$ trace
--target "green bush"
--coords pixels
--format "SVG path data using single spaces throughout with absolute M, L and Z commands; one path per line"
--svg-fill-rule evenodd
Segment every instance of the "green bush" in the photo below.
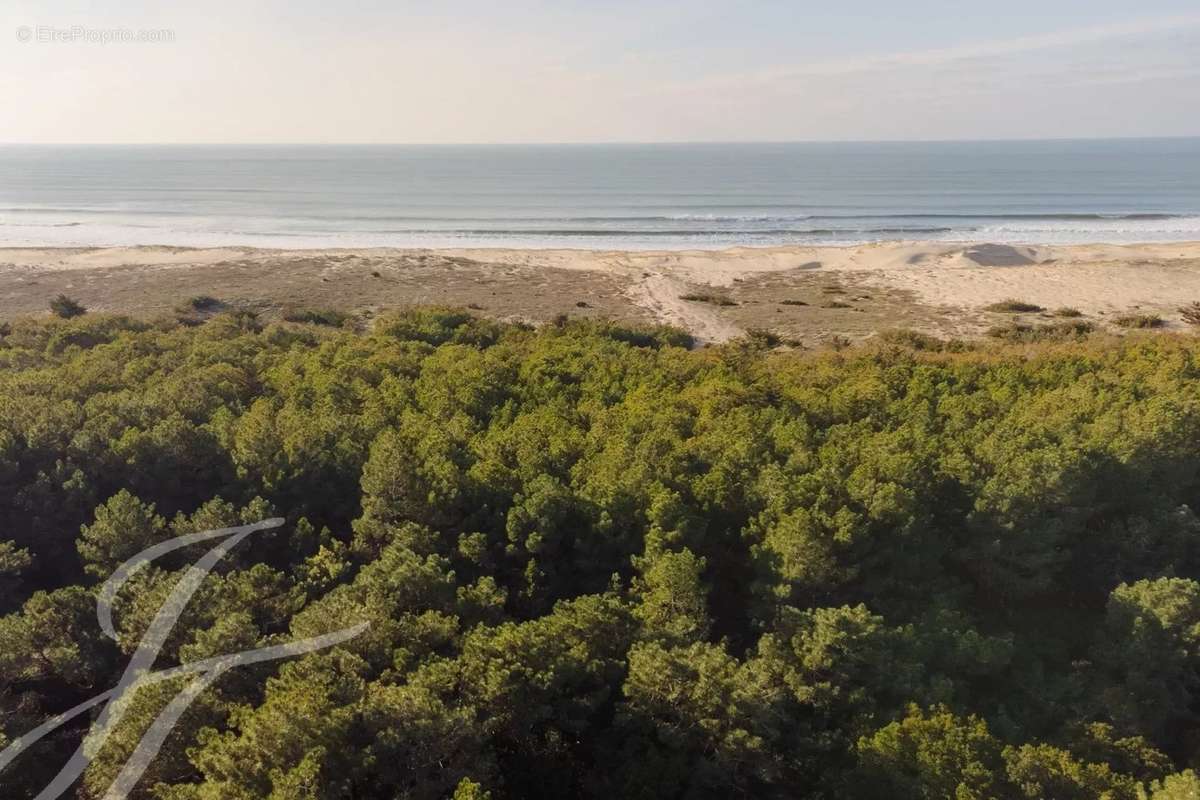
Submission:
M 1165 325 L 1165 321 L 1160 317 L 1156 315 L 1143 314 L 1122 316 L 1113 320 L 1114 324 L 1120 327 L 1130 329 L 1149 329 L 1161 327 Z
M 341 327 L 354 318 L 351 314 L 331 309 L 320 309 L 304 308 L 302 309 L 290 309 L 284 312 L 282 316 L 285 321 L 296 323 L 318 325 L 332 327 Z
M 998 313 L 1036 313 L 1044 310 L 1041 306 L 1021 300 L 1011 299 L 1007 299 L 987 306 L 986 305 L 985 310 Z
M 933 352 L 941 352 L 947 348 L 947 343 L 935 337 L 916 331 L 904 329 L 882 331 L 874 337 L 875 341 L 884 344 L 898 346 L 918 351 Z
M 720 306 L 737 306 L 737 302 L 727 296 L 710 293 L 689 293 L 680 296 L 680 299 L 687 301 L 707 303 Z
M 185 308 L 196 311 L 214 311 L 224 306 L 223 302 L 214 297 L 206 295 L 199 295 L 188 299 L 184 305 Z
M 77 301 L 63 294 L 59 294 L 57 297 L 50 301 L 49 306 L 52 313 L 57 316 L 64 319 L 71 319 L 82 315 L 86 313 L 87 309 Z
M 1200 302 L 1196 302 L 1184 307 L 1179 310 L 1184 322 L 1188 324 L 1200 326 Z
M 1059 341 L 1070 339 L 1084 338 L 1094 332 L 1095 326 L 1087 321 L 1074 321 L 1070 322 L 1061 322 L 1038 326 L 1016 323 L 990 327 L 985 334 L 990 337 L 1009 341 L 1020 342 Z

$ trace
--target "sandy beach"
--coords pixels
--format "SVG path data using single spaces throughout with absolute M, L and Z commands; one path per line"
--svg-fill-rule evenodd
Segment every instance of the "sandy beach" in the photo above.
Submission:
M 1157 314 L 1173 329 L 1186 330 L 1177 309 L 1200 298 L 1200 243 L 1038 246 L 893 242 L 844 247 L 737 248 L 717 251 L 626 251 L 485 249 L 435 250 L 368 249 L 276 250 L 245 248 L 192 249 L 169 247 L 0 249 L 0 318 L 46 313 L 48 299 L 65 292 L 93 310 L 151 317 L 168 313 L 192 296 L 211 295 L 230 305 L 254 309 L 269 317 L 293 308 L 333 308 L 368 315 L 390 307 L 432 303 L 467 307 L 491 318 L 542 322 L 563 314 L 640 323 L 660 322 L 684 327 L 704 342 L 721 342 L 758 328 L 811 345 L 837 337 L 860 340 L 886 328 L 907 328 L 945 337 L 973 337 L 1014 316 L 987 310 L 991 304 L 1013 298 L 1051 310 L 1071 306 L 1102 329 L 1124 314 Z

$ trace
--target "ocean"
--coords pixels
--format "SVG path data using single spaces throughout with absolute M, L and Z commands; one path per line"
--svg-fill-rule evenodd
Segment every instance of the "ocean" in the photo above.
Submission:
M 1200 240 L 1200 138 L 1172 139 L 998 142 L 598 145 L 332 146 L 0 146 L 0 246 L 134 245 L 308 247 L 561 247 L 599 249 L 708 249 L 742 245 L 848 244 L 887 240 L 964 240 L 1009 243 L 1136 242 Z

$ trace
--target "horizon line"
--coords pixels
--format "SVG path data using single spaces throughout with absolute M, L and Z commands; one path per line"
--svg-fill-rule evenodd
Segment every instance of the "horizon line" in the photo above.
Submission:
M 535 146 L 658 146 L 701 145 L 780 145 L 803 144 L 930 144 L 987 143 L 1091 142 L 1184 140 L 1200 139 L 1200 133 L 1154 135 L 962 138 L 958 137 L 906 139 L 798 139 L 660 140 L 536 141 L 459 141 L 447 142 L 413 141 L 204 141 L 90 142 L 0 142 L 0 147 L 233 147 L 323 147 L 346 146 L 381 147 L 512 147 Z

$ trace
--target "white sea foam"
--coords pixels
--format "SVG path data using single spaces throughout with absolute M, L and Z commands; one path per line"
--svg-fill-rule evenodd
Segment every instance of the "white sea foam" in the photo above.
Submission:
M 713 229 L 680 230 L 672 227 L 572 228 L 553 229 L 417 228 L 382 231 L 345 225 L 340 231 L 283 220 L 169 219 L 155 224 L 142 220 L 39 222 L 0 215 L 0 247 L 77 247 L 159 245 L 193 247 L 245 246 L 287 249 L 381 247 L 574 247 L 612 249 L 671 249 L 749 245 L 802 244 L 845 245 L 894 240 L 972 241 L 985 240 L 1001 243 L 1058 244 L 1098 242 L 1121 243 L 1200 240 L 1200 216 L 1148 221 L 1037 222 L 1024 220 L 993 221 L 982 225 L 944 226 L 911 224 L 891 227 L 871 227 L 872 223 L 837 228 L 775 227 L 760 229 L 727 225 Z
M 505 246 L 613 249 L 712 248 L 737 245 L 850 244 L 886 240 L 988 240 L 1005 243 L 1144 242 L 1200 239 L 1200 139 L 1139 141 L 873 144 L 471 148 L 401 147 L 256 147 L 58 148 L 0 147 L 0 246 L 252 246 L 276 248 Z

